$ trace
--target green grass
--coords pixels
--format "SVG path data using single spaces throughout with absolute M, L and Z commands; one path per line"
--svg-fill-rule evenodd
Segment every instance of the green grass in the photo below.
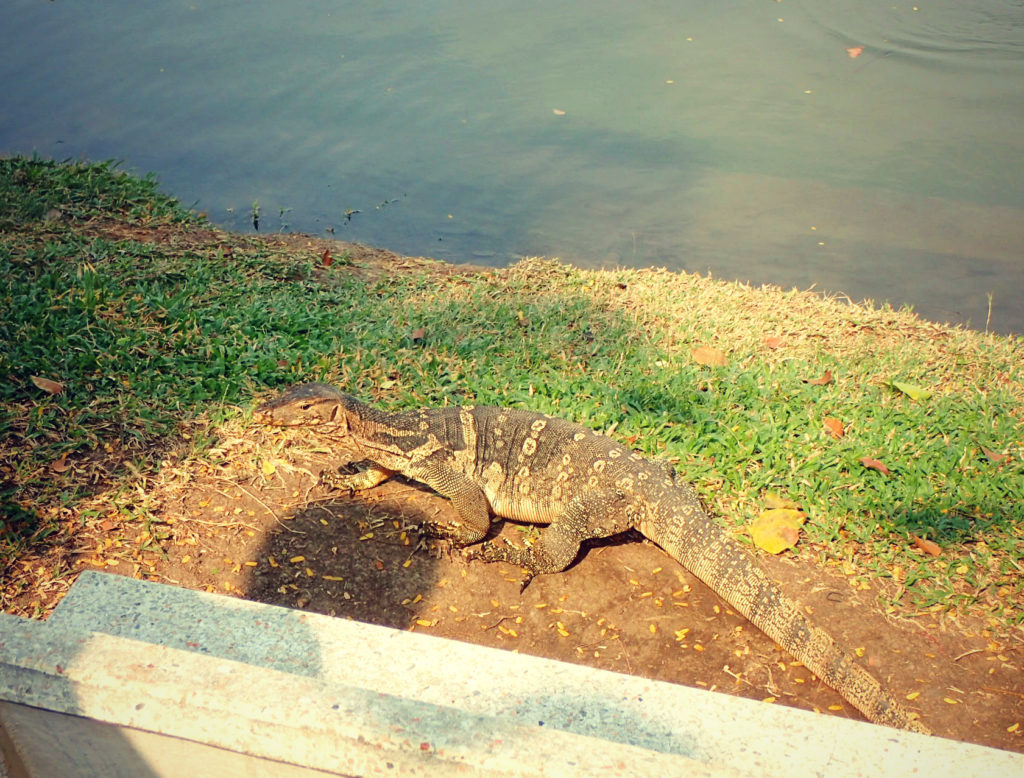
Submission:
M 727 524 L 743 525 L 758 513 L 768 490 L 797 501 L 810 516 L 801 550 L 867 578 L 893 578 L 907 588 L 886 589 L 908 606 L 971 612 L 1010 627 L 1024 620 L 1020 505 L 1024 504 L 1024 393 L 1019 372 L 1024 346 L 1020 340 L 934 327 L 905 312 L 846 305 L 808 295 L 642 271 L 587 273 L 552 262 L 528 261 L 504 271 L 473 275 L 441 273 L 429 265 L 376 278 L 359 275 L 342 260 L 325 269 L 317 256 L 252 237 L 218 233 L 156 190 L 155 183 L 120 174 L 113 165 L 60 164 L 14 157 L 0 160 L 0 371 L 8 379 L 0 385 L 0 566 L 10 566 L 30 550 L 96 514 L 92 500 L 101 489 L 120 512 L 147 520 L 139 486 L 158 472 L 163 452 L 188 438 L 194 458 L 215 440 L 194 435 L 196 419 L 221 420 L 246 412 L 255 396 L 300 380 L 327 380 L 390 408 L 469 402 L 518 406 L 553 412 L 615 435 L 645 453 L 672 459 Z M 730 356 L 725 367 L 701 367 L 690 355 L 697 345 L 715 345 Z M 938 542 L 945 550 L 939 559 L 912 552 L 909 532 Z M 916 402 L 888 385 L 896 378 L 931 389 L 930 399 Z M 66 391 L 50 396 L 32 384 L 31 375 L 61 381 Z M 837 440 L 822 430 L 825 417 L 841 419 L 847 432 Z M 885 462 L 889 476 L 864 467 L 863 456 Z M 782 336 L 784 345 L 765 346 L 764 334 Z M 835 379 L 826 385 L 807 383 L 828 371 Z

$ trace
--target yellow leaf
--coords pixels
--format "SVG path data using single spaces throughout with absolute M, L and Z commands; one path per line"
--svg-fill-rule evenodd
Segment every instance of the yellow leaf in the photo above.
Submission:
M 931 391 L 919 386 L 896 381 L 892 381 L 890 385 L 895 389 L 910 397 L 916 401 L 921 401 L 929 399 L 932 395 Z
M 700 346 L 693 349 L 691 353 L 693 360 L 699 364 L 707 366 L 723 366 L 727 365 L 728 361 L 724 353 L 719 349 L 707 346 Z
M 261 464 L 261 471 L 264 476 L 268 476 L 272 475 L 276 472 L 276 468 L 272 461 L 267 460 L 263 460 Z
M 767 492 L 764 497 L 764 503 L 768 509 L 796 509 L 799 507 L 797 503 L 793 501 L 783 497 L 777 493 L 773 492 Z
M 773 554 L 777 554 L 796 545 L 799 539 L 799 531 L 806 518 L 806 514 L 800 511 L 779 508 L 767 510 L 761 513 L 751 526 L 750 531 L 751 536 L 757 546 Z

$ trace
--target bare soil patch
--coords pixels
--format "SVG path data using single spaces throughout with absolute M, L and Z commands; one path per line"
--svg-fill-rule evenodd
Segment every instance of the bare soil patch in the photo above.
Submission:
M 579 560 L 563 574 L 538 577 L 521 593 L 519 571 L 511 566 L 472 561 L 425 541 L 406 527 L 451 510 L 445 500 L 414 484 L 395 479 L 354 497 L 316 484 L 319 470 L 339 464 L 327 451 L 287 431 L 275 444 L 269 438 L 280 433 L 245 429 L 213 451 L 213 462 L 178 471 L 169 462 L 167 479 L 156 487 L 162 521 L 143 526 L 100 521 L 78 536 L 78 548 L 59 551 L 68 571 L 97 566 L 113 572 L 446 637 L 853 718 L 860 715 L 652 543 L 632 535 L 588 547 Z M 1024 644 L 1012 638 L 1000 640 L 969 624 L 925 616 L 910 620 L 889 619 L 876 607 L 876 591 L 856 589 L 838 569 L 824 569 L 798 559 L 760 557 L 763 563 L 829 632 L 860 655 L 875 676 L 917 712 L 936 735 L 1024 752 L 1019 723 L 1024 719 Z M 512 538 L 524 529 L 507 522 L 495 529 Z

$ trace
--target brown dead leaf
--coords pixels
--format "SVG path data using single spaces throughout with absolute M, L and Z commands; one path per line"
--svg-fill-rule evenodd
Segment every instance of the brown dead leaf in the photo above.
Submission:
M 691 353 L 693 360 L 699 364 L 707 366 L 726 366 L 728 362 L 727 358 L 723 352 L 717 348 L 706 346 L 700 346 L 693 349 Z
M 326 248 L 321 257 L 323 267 L 328 267 L 332 265 L 334 260 L 329 248 Z
M 911 532 L 911 538 L 914 546 L 920 549 L 930 556 L 939 556 L 941 553 L 941 548 L 933 541 L 919 537 Z
M 870 457 L 863 457 L 858 461 L 866 468 L 875 470 L 887 476 L 891 474 L 889 469 L 885 464 L 878 460 Z
M 769 348 L 774 349 L 778 348 L 785 343 L 785 339 L 780 336 L 765 336 L 763 339 L 763 343 Z
M 63 383 L 46 378 L 37 376 L 30 376 L 30 379 L 36 387 L 52 395 L 56 395 L 62 393 L 65 387 Z
M 64 473 L 70 468 L 66 461 L 67 452 L 63 452 L 60 458 L 50 463 L 49 468 L 53 473 Z
M 1010 455 L 1006 453 L 1001 453 L 982 447 L 981 449 L 984 454 L 990 461 L 998 463 L 1007 459 Z
M 833 383 L 833 377 L 831 371 L 827 370 L 820 378 L 812 379 L 803 379 L 805 383 L 812 385 L 827 385 Z
M 845 433 L 845 428 L 843 422 L 836 418 L 830 417 L 826 417 L 823 422 L 826 432 L 832 437 L 836 439 L 842 438 Z

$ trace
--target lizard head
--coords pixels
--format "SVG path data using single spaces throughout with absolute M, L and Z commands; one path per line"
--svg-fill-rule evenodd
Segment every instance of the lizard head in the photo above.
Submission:
M 345 409 L 359 404 L 358 400 L 327 384 L 319 383 L 306 383 L 296 385 L 281 395 L 259 406 L 256 410 L 256 418 L 263 423 L 279 426 L 307 426 L 327 424 L 346 425 Z

